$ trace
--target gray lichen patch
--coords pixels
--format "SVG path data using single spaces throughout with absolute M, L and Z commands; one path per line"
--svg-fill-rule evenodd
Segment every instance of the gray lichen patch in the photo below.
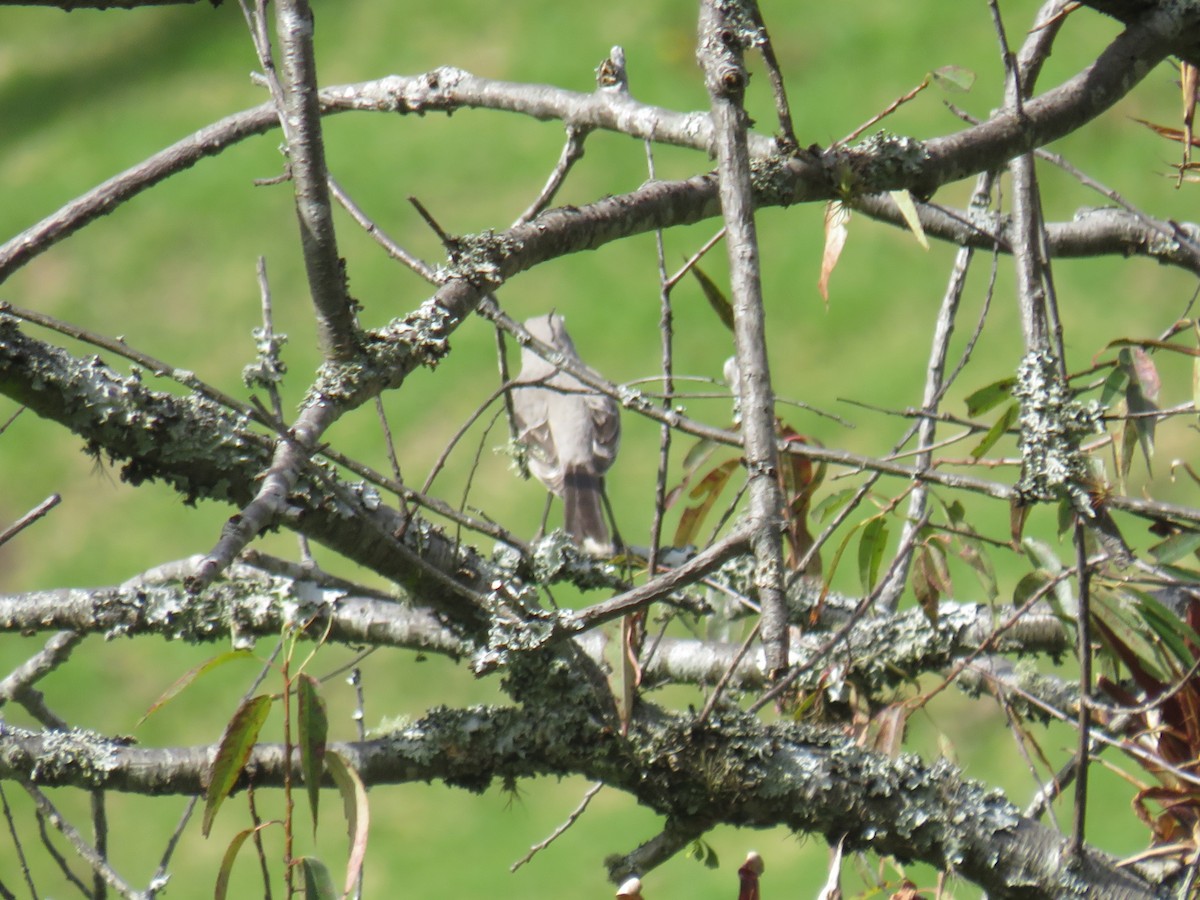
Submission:
M 1090 471 L 1086 455 L 1080 449 L 1081 439 L 1100 430 L 1100 411 L 1096 403 L 1085 405 L 1074 400 L 1059 373 L 1055 359 L 1046 349 L 1036 349 L 1028 352 L 1019 365 L 1013 395 L 1021 402 L 1019 447 L 1023 462 L 1023 471 L 1015 489 L 1024 502 L 1052 502 L 1065 495 L 1077 511 L 1089 517 L 1093 515 L 1087 487 Z

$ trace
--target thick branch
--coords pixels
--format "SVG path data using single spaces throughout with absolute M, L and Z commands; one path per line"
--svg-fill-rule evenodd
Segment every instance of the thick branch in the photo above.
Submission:
M 629 738 L 564 706 L 552 710 L 479 708 L 435 711 L 409 727 L 373 741 L 332 745 L 329 750 L 343 755 L 369 785 L 437 780 L 478 791 L 497 778 L 580 775 L 623 790 L 668 819 L 761 828 L 782 824 L 800 833 L 820 833 L 835 841 L 844 836 L 848 849 L 862 847 L 958 872 L 996 897 L 1053 898 L 1072 897 L 1149 898 L 1167 895 L 1131 868 L 1121 869 L 1105 854 L 1089 853 L 1081 866 L 1068 866 L 1061 836 L 1028 818 L 994 792 L 967 781 L 944 759 L 930 767 L 911 754 L 894 760 L 863 750 L 850 740 L 800 726 L 766 725 L 746 716 L 717 717 L 699 727 L 688 717 L 662 715 L 655 725 L 635 720 Z M 72 786 L 153 794 L 201 794 L 213 747 L 156 750 L 110 741 L 83 733 L 41 735 L 0 723 L 0 778 L 21 777 L 45 786 Z M 251 756 L 243 785 L 276 786 L 282 784 L 282 748 L 259 745 Z

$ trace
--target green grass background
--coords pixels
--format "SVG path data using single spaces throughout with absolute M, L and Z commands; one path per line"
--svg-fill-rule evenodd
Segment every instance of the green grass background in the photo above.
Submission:
M 318 361 L 289 188 L 252 184 L 280 173 L 279 137 L 273 132 L 198 164 L 56 247 L 0 286 L 0 298 L 115 335 L 238 396 L 260 314 L 254 260 L 267 260 L 278 328 L 290 335 L 285 401 L 294 409 Z M 256 63 L 237 7 L 98 13 L 5 8 L 0 17 L 0 236 L 15 234 L 98 182 L 223 115 L 264 101 L 248 77 Z M 846 417 L 853 429 L 801 410 L 785 413 L 794 426 L 828 445 L 881 454 L 906 423 L 847 405 L 845 397 L 893 409 L 919 404 L 928 339 L 954 249 L 920 250 L 910 235 L 856 217 L 826 307 L 816 290 L 822 248 L 822 208 L 765 210 L 760 217 L 770 347 L 778 394 Z M 433 4 L 316 2 L 317 56 L 324 85 L 456 65 L 481 76 L 591 90 L 596 66 L 616 43 L 626 48 L 633 93 L 645 101 L 685 110 L 707 106 L 693 52 L 696 3 L 677 0 L 588 4 L 442 2 Z M 515 796 L 495 788 L 479 798 L 435 784 L 373 789 L 367 896 L 610 896 L 599 861 L 653 836 L 661 822 L 623 796 L 603 791 L 577 826 L 514 875 L 507 868 L 567 817 L 587 786 L 575 780 L 522 783 Z M 325 122 L 331 171 L 377 222 L 412 252 L 437 262 L 440 247 L 405 199 L 415 193 L 451 233 L 506 227 L 539 191 L 563 144 L 562 127 L 493 112 L 461 111 L 452 117 L 343 114 Z M 188 510 L 162 485 L 130 489 L 56 427 L 24 414 L 0 439 L 0 524 L 13 519 L 56 490 L 63 506 L 0 552 L 0 590 L 113 583 L 158 562 L 208 550 L 230 510 L 207 502 Z M 1001 67 L 985 2 L 875 4 L 855 1 L 822 5 L 764 2 L 763 9 L 787 77 L 799 139 L 824 146 L 845 135 L 941 65 L 960 65 L 978 75 L 973 91 L 951 99 L 978 117 L 1000 104 Z M 53 708 L 71 722 L 157 745 L 212 742 L 250 673 L 227 666 L 135 731 L 137 718 L 180 673 L 222 648 L 93 638 L 42 685 Z M 504 287 L 500 301 L 518 319 L 556 308 L 565 314 L 584 357 L 619 382 L 650 376 L 657 370 L 659 313 L 653 237 L 647 235 L 541 267 Z M 1194 286 L 1190 276 L 1139 260 L 1062 261 L 1055 266 L 1072 368 L 1081 368 L 1114 337 L 1156 335 L 1181 314 Z M 1194 219 L 1194 188 L 1175 191 L 1165 174 L 1178 151 L 1130 120 L 1137 116 L 1175 125 L 1179 117 L 1174 70 L 1162 65 L 1117 109 L 1054 148 L 1158 215 Z M 493 335 L 481 319 L 458 330 L 448 359 L 385 400 L 406 479 L 419 484 L 446 442 L 496 384 Z M 709 839 L 722 864 L 714 873 L 681 856 L 646 878 L 646 895 L 654 899 L 731 897 L 741 857 L 753 847 L 765 855 L 767 896 L 810 896 L 823 881 L 827 851 L 821 839 L 720 828 Z M 912 747 L 931 760 L 948 741 L 967 770 L 1023 803 L 1035 786 L 994 707 L 948 696 L 912 722 Z M 380 651 L 364 664 L 368 723 L 419 715 L 432 704 L 500 701 L 496 687 L 443 660 Z M 466 502 L 531 535 L 542 511 L 542 488 L 512 477 L 499 447 L 505 430 L 475 427 L 452 457 L 433 492 L 459 503 L 480 450 Z M 339 214 L 341 246 L 366 325 L 378 325 L 417 306 L 430 292 Z M 112 796 L 113 860 L 137 884 L 148 878 L 182 801 Z M 658 429 L 626 415 L 623 450 L 609 483 L 626 540 L 647 543 Z M 635 188 L 647 178 L 643 145 L 617 135 L 594 134 L 558 201 L 579 204 Z M 966 392 L 1012 372 L 1021 350 L 1007 261 L 1002 261 L 984 338 L 949 408 L 960 413 Z M 731 344 L 693 284 L 675 292 L 678 373 L 717 378 Z M 242 799 L 229 803 L 207 842 L 193 823 L 175 860 L 170 897 L 207 896 L 224 845 L 248 820 Z M 1091 838 L 1116 853 L 1146 845 L 1118 777 L 1097 769 Z M 1040 82 L 1046 88 L 1077 72 L 1117 31 L 1115 24 L 1082 10 L 1070 19 Z M 1164 427 L 1155 474 L 1130 486 L 1178 502 L 1196 502 L 1195 490 L 1171 480 L 1166 461 L 1191 454 L 1191 431 Z M 927 138 L 959 127 L 932 89 L 884 123 L 892 131 Z M 382 470 L 387 464 L 372 411 L 338 422 L 329 439 Z M 1044 166 L 1041 175 L 1050 219 L 1105 202 Z M 655 152 L 658 178 L 688 176 L 711 166 L 700 154 L 661 147 Z M 665 235 L 668 266 L 673 269 L 717 228 L 711 221 Z M 336 737 L 352 737 L 352 694 L 339 678 L 326 686 Z M 345 851 L 332 795 L 328 795 L 317 850 L 335 867 Z M 1191 396 L 1187 363 L 1161 358 L 1165 406 Z M 973 275 L 955 352 L 983 302 L 986 260 Z M 0 672 L 28 656 L 41 639 L 0 637 Z M 1011 39 L 1019 41 L 1037 3 L 1004 2 Z M 753 80 L 752 113 L 767 131 L 773 119 L 765 77 Z M 977 525 L 1006 538 L 1007 510 L 972 505 Z M 728 420 L 727 401 L 693 400 L 688 413 L 718 423 Z M 19 869 L 0 834 L 0 879 L 16 886 Z M 1038 733 L 1055 759 L 1074 741 L 1065 730 Z M 68 890 L 38 861 L 40 893 L 62 897 Z M 236 871 L 243 897 L 260 893 L 247 857 Z M 332 671 L 348 653 L 331 647 L 321 652 L 316 671 Z M 262 546 L 291 557 L 295 540 L 274 534 Z M 5 792 L 24 825 L 28 808 L 10 784 Z M 360 574 L 317 550 L 320 563 L 354 578 Z M 937 198 L 961 205 L 969 188 L 958 184 Z M 979 596 L 968 574 L 956 570 L 964 600 Z M 55 800 L 77 813 L 81 798 L 55 791 Z M 853 591 L 858 581 L 848 566 L 834 584 Z M 705 265 L 719 279 L 726 267 L 719 251 Z M 1002 555 L 997 562 L 1010 577 L 1020 564 Z M 0 400 L 0 422 L 15 410 Z

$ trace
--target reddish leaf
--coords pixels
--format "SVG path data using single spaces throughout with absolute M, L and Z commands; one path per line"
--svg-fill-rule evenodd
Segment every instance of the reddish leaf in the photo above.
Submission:
M 370 820 L 366 789 L 357 771 L 335 752 L 327 755 L 326 766 L 342 797 L 344 815 L 346 819 L 350 843 L 350 851 L 345 884 L 345 893 L 349 895 L 357 881 L 365 858 Z
M 694 543 L 696 535 L 704 521 L 732 474 L 740 464 L 740 459 L 729 459 L 712 469 L 689 493 L 689 498 L 699 501 L 683 511 L 674 539 L 675 545 L 681 547 Z
M 825 234 L 825 242 L 818 285 L 819 290 L 826 304 L 830 301 L 828 287 L 830 277 L 837 264 L 845 244 L 848 234 L 847 224 L 850 217 L 849 208 L 838 201 L 831 201 L 826 207 L 824 220 Z
M 219 744 L 218 749 L 208 776 L 205 808 L 202 826 L 202 835 L 208 836 L 217 810 L 235 786 L 270 711 L 272 699 L 266 695 L 260 695 L 244 701 L 228 724 Z
M 761 900 L 759 880 L 765 868 L 762 858 L 757 852 L 751 851 L 747 856 L 745 862 L 738 871 L 740 886 L 738 900 Z

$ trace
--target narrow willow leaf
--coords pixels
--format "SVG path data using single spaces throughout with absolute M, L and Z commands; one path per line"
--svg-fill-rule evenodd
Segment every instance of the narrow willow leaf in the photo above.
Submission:
M 1123 395 L 1129 378 L 1129 373 L 1117 364 L 1110 372 L 1103 382 L 1099 401 L 1101 406 L 1105 408 L 1110 407 L 1116 398 Z
M 1188 645 L 1200 647 L 1200 636 L 1182 619 L 1151 594 L 1136 591 L 1137 606 L 1145 622 L 1159 636 L 1175 658 L 1180 667 L 1185 670 L 1195 664 L 1195 657 Z
M 889 193 L 914 236 L 923 249 L 929 251 L 929 244 L 925 234 L 911 193 L 906 190 L 896 190 Z
M 1063 570 L 1062 564 L 1056 554 L 1048 545 L 1034 538 L 1026 537 L 1021 544 L 1028 557 L 1042 570 L 1048 572 L 1053 576 L 1058 576 Z M 1051 591 L 1049 599 L 1057 614 L 1074 619 L 1078 616 L 1078 604 L 1069 578 L 1058 578 Z
M 344 891 L 349 894 L 356 883 L 364 861 L 367 847 L 370 819 L 366 789 L 358 773 L 338 753 L 330 753 L 326 758 L 327 768 L 342 798 L 350 845 L 350 850 Z
M 158 698 L 138 721 L 136 727 L 141 725 L 151 716 L 173 699 L 186 688 L 205 674 L 229 662 L 256 658 L 251 652 L 246 650 L 231 650 L 209 659 L 201 663 L 182 675 Z
M 1143 618 L 1123 603 L 1120 595 L 1108 589 L 1096 589 L 1089 596 L 1091 614 L 1108 630 L 1110 638 L 1120 642 L 1126 652 L 1136 658 L 1144 670 L 1159 682 L 1167 682 L 1170 676 L 1163 666 L 1163 659 L 1156 647 L 1148 638 Z
M 865 524 L 859 544 L 858 558 L 860 579 L 864 592 L 869 593 L 874 589 L 889 535 L 887 521 L 882 515 L 870 520 Z
M 973 392 L 966 398 L 967 414 L 972 417 L 980 415 L 1004 402 L 1011 400 L 1012 396 L 1012 390 L 1016 384 L 1016 379 L 1012 377 L 1007 377 L 985 386 Z
M 1018 404 L 1014 402 L 1007 407 L 975 447 L 969 452 L 973 459 L 980 459 L 1011 429 L 1018 419 L 1020 410 Z
M 1184 557 L 1197 552 L 1200 548 L 1200 532 L 1194 531 L 1181 531 L 1172 535 L 1156 545 L 1150 548 L 1150 553 L 1158 564 L 1165 565 L 1175 563 Z
M 243 702 L 229 722 L 221 739 L 208 778 L 202 829 L 202 834 L 207 837 L 218 809 L 235 785 L 255 744 L 270 711 L 272 699 L 266 695 L 259 695 Z
M 233 865 L 239 852 L 245 841 L 257 831 L 266 826 L 260 825 L 253 828 L 244 830 L 235 835 L 226 849 L 218 870 L 218 875 L 214 891 L 214 900 L 224 900 L 228 894 L 228 886 Z
M 734 328 L 734 315 L 732 306 L 724 293 L 716 283 L 697 265 L 693 265 L 690 270 L 699 283 L 704 294 L 710 306 L 724 325 L 732 332 Z
M 301 768 L 309 800 L 314 836 L 317 828 L 321 778 L 323 773 L 328 727 L 328 720 L 324 702 L 318 692 L 318 682 L 311 676 L 303 673 L 297 681 L 299 743 L 301 759 Z
M 823 522 L 846 505 L 856 493 L 855 488 L 847 488 L 828 495 L 813 507 L 810 512 L 810 518 L 816 522 Z

